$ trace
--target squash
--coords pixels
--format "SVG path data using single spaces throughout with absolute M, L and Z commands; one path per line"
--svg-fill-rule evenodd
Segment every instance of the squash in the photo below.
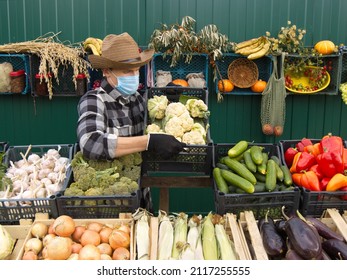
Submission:
M 234 86 L 232 82 L 228 79 L 223 79 L 218 81 L 218 90 L 221 92 L 231 92 L 234 88 Z
M 262 93 L 266 87 L 267 83 L 267 82 L 260 79 L 254 83 L 251 87 L 251 90 L 254 92 L 258 93 Z
M 314 47 L 314 48 L 317 52 L 321 54 L 326 55 L 330 54 L 336 51 L 336 47 L 334 43 L 331 41 L 327 40 L 323 40 L 318 42 L 317 42 Z
M 189 87 L 189 85 L 187 81 L 183 79 L 176 79 L 172 81 L 173 84 L 182 86 L 183 87 Z

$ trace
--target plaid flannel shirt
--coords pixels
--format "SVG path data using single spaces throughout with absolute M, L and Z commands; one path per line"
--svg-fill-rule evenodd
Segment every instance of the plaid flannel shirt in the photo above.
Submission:
M 118 137 L 133 136 L 143 135 L 144 129 L 144 121 L 146 106 L 145 98 L 138 92 L 128 97 L 125 97 L 115 89 L 103 78 L 100 88 L 89 91 L 81 97 L 77 107 L 78 115 L 77 136 L 80 149 L 87 158 L 92 159 L 111 159 L 115 158 L 115 153 Z

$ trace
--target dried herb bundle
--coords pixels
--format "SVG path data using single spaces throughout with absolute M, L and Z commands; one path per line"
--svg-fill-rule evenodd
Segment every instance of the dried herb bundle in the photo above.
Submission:
M 62 42 L 58 39 L 57 34 L 47 33 L 47 34 L 39 37 L 31 41 L 12 43 L 0 45 L 0 52 L 13 53 L 28 53 L 37 55 L 40 59 L 39 72 L 44 79 L 48 86 L 49 98 L 51 99 L 53 95 L 52 84 L 52 78 L 54 78 L 59 85 L 58 70 L 60 66 L 66 67 L 71 66 L 73 69 L 73 81 L 76 88 L 76 81 L 75 77 L 80 73 L 84 73 L 89 79 L 88 67 L 90 67 L 89 62 L 84 59 L 84 51 L 80 44 L 73 45 L 67 42 Z

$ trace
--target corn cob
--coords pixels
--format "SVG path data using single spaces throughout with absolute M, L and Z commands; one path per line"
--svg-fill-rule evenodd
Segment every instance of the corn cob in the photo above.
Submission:
M 237 260 L 237 256 L 233 248 L 234 247 L 232 242 L 226 232 L 224 225 L 224 219 L 220 219 L 215 225 L 215 231 L 218 247 L 220 254 L 220 259 L 225 260 Z
M 173 227 L 169 217 L 168 216 L 164 211 L 159 211 L 159 217 L 158 248 L 158 260 L 169 260 L 171 257 L 171 249 L 173 245 Z
M 186 242 L 187 238 L 188 223 L 187 222 L 188 217 L 186 213 L 181 212 L 176 218 L 174 224 L 174 240 L 172 248 L 171 257 L 174 259 L 178 259 L 180 254 L 180 251 L 183 249 L 182 244 L 183 242 L 183 246 Z
M 149 258 L 150 245 L 149 224 L 149 213 L 144 209 L 139 208 L 133 215 L 133 218 L 136 222 L 135 232 L 137 256 L 138 261 L 139 260 L 148 260 Z
M 209 213 L 205 218 L 202 225 L 202 239 L 203 255 L 205 260 L 218 260 L 218 253 L 217 242 L 215 234 L 215 230 L 214 225 L 212 221 L 213 215 L 212 213 Z

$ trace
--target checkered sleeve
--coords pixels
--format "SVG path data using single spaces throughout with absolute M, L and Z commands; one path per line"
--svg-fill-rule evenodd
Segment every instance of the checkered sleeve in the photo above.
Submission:
M 105 116 L 105 105 L 101 98 L 100 99 L 96 93 L 89 93 L 81 97 L 77 107 L 78 115 L 77 132 L 77 136 L 80 149 L 85 157 L 92 159 L 111 159 L 115 157 L 115 153 L 117 142 L 117 135 L 108 133 L 107 124 L 107 120 Z

